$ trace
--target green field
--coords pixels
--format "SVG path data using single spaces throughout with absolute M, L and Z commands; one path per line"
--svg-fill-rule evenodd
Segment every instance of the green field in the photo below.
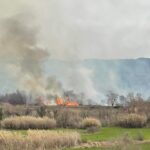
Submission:
M 128 134 L 128 136 L 134 139 L 135 139 L 140 135 L 142 135 L 144 141 L 145 140 L 150 140 L 150 128 L 142 128 L 134 129 L 136 128 L 130 129 L 123 128 L 111 127 L 105 127 L 107 128 L 102 128 L 99 132 L 95 133 L 86 133 L 86 131 L 82 130 L 77 130 L 80 132 L 82 140 L 85 141 L 108 141 L 115 140 L 121 138 L 126 134 Z M 128 145 L 127 150 L 150 150 L 150 142 L 149 144 L 133 145 Z M 84 148 L 74 149 L 77 150 L 122 150 L 122 148 L 118 147 L 120 148 L 113 147 L 115 148 L 96 148 L 92 147 L 94 148 Z M 69 150 L 75 150 L 73 149 L 66 149 Z
M 102 128 L 99 132 L 90 134 L 85 132 L 86 131 L 80 131 L 82 139 L 85 141 L 99 141 L 112 140 L 116 140 L 114 139 L 119 138 L 126 134 L 128 134 L 130 137 L 135 138 L 139 135 L 139 134 L 143 136 L 144 140 L 146 140 L 150 139 L 150 128 L 141 128 L 137 129 L 133 128 L 134 129 L 129 128 L 131 129 L 124 128 L 110 127 L 111 128 L 107 127 L 106 128 Z

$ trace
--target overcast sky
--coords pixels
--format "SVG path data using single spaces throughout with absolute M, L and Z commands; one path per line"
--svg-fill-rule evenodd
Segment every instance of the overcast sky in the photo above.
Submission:
M 129 58 L 146 57 L 150 57 L 150 0 L 12 0 L 0 0 L 0 20 L 1 22 L 4 18 L 20 14 L 24 14 L 30 18 L 32 15 L 34 19 L 29 19 L 28 25 L 29 24 L 38 26 L 38 37 L 39 43 L 45 47 L 50 51 L 52 59 L 53 58 L 61 59 L 71 57 L 78 57 L 82 59 L 91 58 L 102 58 L 106 59 L 115 58 Z

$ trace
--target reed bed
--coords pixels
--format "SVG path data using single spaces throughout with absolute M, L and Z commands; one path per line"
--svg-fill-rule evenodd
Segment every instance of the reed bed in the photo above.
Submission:
M 2 119 L 1 126 L 2 128 L 7 129 L 12 129 L 16 130 L 25 129 L 54 129 L 56 126 L 56 121 L 53 119 L 51 119 L 47 117 L 42 117 L 44 118 L 39 117 L 35 118 L 37 117 L 27 116 L 17 116 L 13 117 L 10 117 L 3 120 Z
M 39 150 L 55 150 L 65 148 L 67 148 L 78 145 L 78 144 L 80 141 L 80 135 L 76 132 L 72 132 L 54 131 L 49 131 L 39 130 L 41 131 L 35 130 L 31 130 L 27 131 L 27 136 L 24 136 L 16 132 L 6 131 L 0 131 L 0 150 Z

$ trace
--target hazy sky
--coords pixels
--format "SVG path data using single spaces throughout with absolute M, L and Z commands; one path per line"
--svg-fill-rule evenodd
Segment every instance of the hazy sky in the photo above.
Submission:
M 60 59 L 78 57 L 82 59 L 85 58 L 129 58 L 146 57 L 150 57 L 150 0 L 12 0 L 0 0 L 0 21 L 7 17 L 22 14 L 31 19 L 26 23 L 38 26 L 38 37 L 39 43 L 45 47 L 50 51 L 52 58 L 58 58 Z

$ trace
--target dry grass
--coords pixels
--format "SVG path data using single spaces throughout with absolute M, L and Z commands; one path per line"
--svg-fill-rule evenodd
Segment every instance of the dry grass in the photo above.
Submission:
M 15 130 L 20 129 L 52 129 L 56 127 L 56 121 L 54 119 L 50 119 L 47 117 L 39 118 L 41 117 L 35 118 L 37 117 L 27 116 L 22 116 L 18 117 L 19 116 L 15 117 L 12 117 L 4 119 L 1 123 L 2 128 L 9 129 L 17 129 Z
M 57 113 L 56 119 L 57 121 L 57 125 L 58 127 L 69 128 L 80 128 L 80 123 L 82 119 L 80 116 L 80 111 L 76 110 L 68 109 L 62 109 L 64 110 L 59 110 Z
M 82 128 L 86 129 L 91 127 L 95 127 L 100 128 L 101 127 L 101 123 L 100 120 L 99 120 L 95 118 L 90 117 L 83 119 L 83 120 L 81 124 Z
M 143 127 L 146 125 L 147 121 L 147 117 L 142 115 L 134 114 L 129 114 L 125 115 L 121 115 L 118 117 L 118 121 L 117 124 L 122 127 L 132 128 L 136 128 Z
M 17 133 L 8 131 L 0 131 L 0 149 L 3 150 L 47 150 L 67 148 L 73 146 L 77 145 L 80 141 L 80 135 L 76 132 L 66 132 L 48 131 L 35 131 L 37 130 L 31 131 L 29 129 L 27 136 L 23 136 Z

